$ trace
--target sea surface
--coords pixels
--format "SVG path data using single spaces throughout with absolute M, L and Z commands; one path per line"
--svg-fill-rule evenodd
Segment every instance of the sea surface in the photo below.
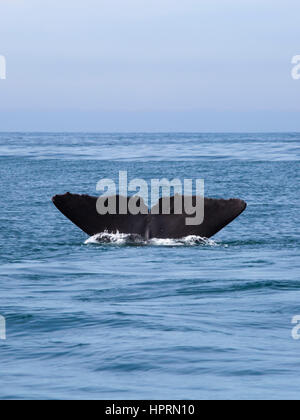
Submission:
M 0 315 L 6 318 L 6 340 L 0 340 L 0 399 L 298 399 L 300 386 L 300 341 L 294 339 L 292 318 L 300 313 L 300 134 L 201 134 L 179 133 L 135 134 L 1 133 L 0 142 Z M 154 241 L 147 244 L 136 244 L 119 237 L 100 242 L 88 237 L 57 211 L 50 200 L 53 195 L 67 192 L 96 194 L 96 183 L 103 178 L 118 179 L 119 170 L 128 171 L 128 179 L 143 178 L 149 182 L 152 178 L 204 178 L 206 197 L 239 197 L 248 202 L 248 208 L 241 216 L 210 240 Z

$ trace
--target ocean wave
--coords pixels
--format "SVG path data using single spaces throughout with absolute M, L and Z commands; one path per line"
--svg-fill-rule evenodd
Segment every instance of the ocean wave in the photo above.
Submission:
M 165 246 L 194 246 L 199 245 L 214 246 L 218 246 L 218 243 L 213 240 L 194 235 L 187 236 L 183 238 L 179 239 L 174 239 L 168 238 L 164 239 L 160 238 L 153 238 L 149 240 L 145 240 L 141 235 L 135 234 L 115 233 L 103 232 L 90 237 L 90 238 L 85 241 L 85 244 L 107 244 L 124 245 Z

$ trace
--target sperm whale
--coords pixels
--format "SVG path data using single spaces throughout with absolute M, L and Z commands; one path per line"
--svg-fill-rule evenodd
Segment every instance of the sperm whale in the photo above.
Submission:
M 104 232 L 115 233 L 137 234 L 148 240 L 152 238 L 171 239 L 180 239 L 187 236 L 192 235 L 209 238 L 214 235 L 243 213 L 247 206 L 246 202 L 240 199 L 222 199 L 204 198 L 204 215 L 202 223 L 198 225 L 190 225 L 186 224 L 186 219 L 189 215 L 183 209 L 181 214 L 176 214 L 174 207 L 175 197 L 168 198 L 170 205 L 169 215 L 162 212 L 166 198 L 161 198 L 156 205 L 149 210 L 141 197 L 135 197 L 141 210 L 138 214 L 122 214 L 120 208 L 122 199 L 127 201 L 130 199 L 117 195 L 113 197 L 116 203 L 116 210 L 115 214 L 99 214 L 97 208 L 99 197 L 67 193 L 62 195 L 57 195 L 52 198 L 54 204 L 60 212 L 78 227 L 87 234 L 91 236 Z M 193 202 L 196 202 L 196 196 L 192 196 Z M 185 196 L 181 196 L 183 201 Z

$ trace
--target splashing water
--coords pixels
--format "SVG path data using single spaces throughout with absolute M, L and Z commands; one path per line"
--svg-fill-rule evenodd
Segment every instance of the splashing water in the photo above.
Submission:
M 104 244 L 127 245 L 137 245 L 168 246 L 192 246 L 199 245 L 218 246 L 218 243 L 210 239 L 209 239 L 194 235 L 192 235 L 179 239 L 174 239 L 168 238 L 164 239 L 160 238 L 153 238 L 147 241 L 141 235 L 135 234 L 115 233 L 104 232 L 94 235 L 85 241 L 85 244 Z

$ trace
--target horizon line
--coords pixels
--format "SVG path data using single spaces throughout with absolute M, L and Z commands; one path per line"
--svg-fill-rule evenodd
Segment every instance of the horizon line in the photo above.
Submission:
M 282 130 L 270 131 L 266 130 L 260 131 L 241 131 L 203 130 L 198 131 L 192 130 L 193 131 L 187 130 L 160 130 L 156 131 L 140 130 L 135 131 L 135 130 L 114 131 L 110 130 L 98 131 L 80 130 L 76 131 L 70 130 L 36 130 L 7 130 L 3 131 L 0 131 L 0 134 L 22 134 L 26 133 L 35 134 L 171 134 L 169 133 L 176 134 L 300 134 L 300 131 L 293 131 L 295 130 L 287 131 L 288 130 L 280 131 Z

